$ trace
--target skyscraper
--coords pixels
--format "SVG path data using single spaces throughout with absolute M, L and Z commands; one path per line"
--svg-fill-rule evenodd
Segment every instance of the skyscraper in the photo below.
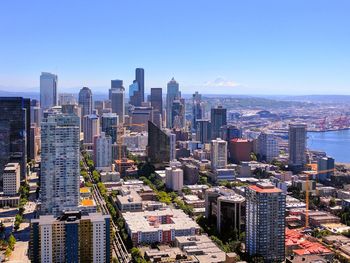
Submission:
M 99 117 L 95 114 L 91 114 L 83 117 L 83 127 L 84 139 L 84 143 L 86 143 L 90 144 L 94 142 L 94 137 L 99 135 L 100 131 L 100 126 Z
M 215 139 L 217 140 L 212 140 L 211 143 L 211 166 L 212 170 L 214 170 L 226 168 L 227 164 L 227 142 L 219 138 Z
M 229 125 L 225 125 L 220 128 L 220 137 L 228 142 L 232 140 L 233 139 L 237 139 L 242 137 L 242 133 L 241 129 L 233 125 L 227 124 Z
M 143 68 L 136 68 L 135 73 L 135 80 L 137 81 L 140 93 L 140 105 L 135 105 L 137 106 L 141 106 L 142 102 L 144 102 L 144 70 Z
M 110 215 L 103 215 L 99 213 L 91 213 L 87 215 L 82 215 L 79 211 L 64 212 L 60 217 L 57 218 L 51 215 L 42 216 L 38 219 L 32 219 L 31 224 L 30 257 L 32 263 L 49 262 L 104 262 L 108 263 L 111 262 L 112 254 L 111 241 L 112 243 L 112 232 Z
M 301 170 L 306 163 L 306 142 L 307 128 L 306 124 L 289 124 L 289 164 L 292 168 L 294 170 Z
M 212 108 L 211 111 L 211 133 L 212 139 L 219 138 L 220 138 L 220 131 L 221 127 L 227 124 L 227 110 L 221 106 L 216 107 L 218 108 Z
M 161 129 L 149 120 L 148 125 L 148 144 L 147 149 L 149 161 L 153 163 L 153 164 L 157 164 L 164 165 L 164 163 L 168 163 L 175 159 L 176 150 L 175 146 L 176 140 L 176 135 L 170 132 L 170 130 L 165 129 Z
M 21 179 L 25 179 L 26 173 L 26 168 L 27 156 L 30 156 L 30 125 L 31 121 L 30 116 L 30 99 L 26 99 L 21 97 L 0 97 L 0 174 L 1 176 L 5 165 L 9 162 L 16 162 L 20 164 L 21 172 Z
M 161 115 L 162 114 L 163 108 L 163 101 L 162 92 L 162 88 L 151 88 L 151 95 L 150 99 L 151 105 L 153 108 L 153 109 L 159 111 Z
M 179 85 L 173 77 L 168 83 L 167 86 L 166 106 L 166 115 L 167 119 L 166 124 L 168 128 L 171 128 L 173 124 L 172 121 L 173 120 L 172 113 L 172 108 L 173 102 L 175 99 L 179 99 L 181 96 L 180 92 L 179 91 Z
M 76 210 L 79 204 L 79 197 L 80 169 L 79 165 L 80 157 L 80 120 L 78 116 L 71 114 L 54 113 L 49 115 L 43 121 L 41 125 L 41 174 L 40 178 L 41 188 L 41 214 L 49 214 L 58 215 L 64 210 Z
M 267 160 L 265 161 L 271 162 L 273 159 L 278 157 L 279 153 L 278 140 L 276 136 L 274 134 L 270 133 L 262 132 L 256 140 L 257 152 L 260 156 L 262 160 Z
M 185 100 L 180 98 L 178 99 L 173 100 L 172 104 L 171 113 L 171 127 L 174 128 L 180 129 L 185 127 L 185 120 L 186 122 L 185 115 Z
M 209 142 L 211 139 L 211 134 L 210 136 L 211 130 L 211 125 L 210 120 L 206 119 L 197 119 L 196 122 L 196 140 L 200 141 L 202 143 L 209 143 Z
M 132 105 L 137 106 L 141 106 L 140 95 L 139 85 L 137 81 L 135 79 L 131 85 L 129 85 L 129 104 Z
M 93 104 L 92 94 L 91 90 L 87 87 L 84 87 L 80 90 L 79 95 L 79 105 L 80 105 L 82 109 L 81 116 L 84 117 L 84 116 L 92 114 Z
M 265 262 L 282 262 L 285 258 L 285 215 L 286 197 L 281 190 L 267 183 L 258 183 L 258 184 L 247 187 L 246 192 L 246 247 L 247 251 L 250 256 L 259 255 L 263 257 Z
M 111 89 L 109 89 L 109 100 L 111 100 L 111 94 L 113 90 L 119 89 L 123 88 L 123 80 L 119 80 L 118 79 L 114 80 L 111 80 Z
M 96 169 L 109 171 L 111 169 L 112 161 L 112 140 L 110 136 L 106 136 L 104 132 L 100 132 L 102 133 L 98 136 L 94 136 L 94 148 L 93 146 L 94 153 L 94 164 L 95 162 Z
M 118 80 L 112 80 L 112 83 L 110 91 L 110 95 L 112 112 L 117 114 L 119 118 L 119 123 L 124 123 L 125 109 L 125 100 L 124 96 L 125 90 L 123 86 L 122 85 L 122 81 Z
M 40 78 L 40 106 L 42 110 L 45 110 L 57 105 L 57 75 L 45 72 L 42 72 Z
M 195 131 L 196 129 L 196 123 L 197 119 L 203 119 L 204 117 L 204 105 L 202 102 L 202 96 L 197 91 L 193 94 L 192 99 L 192 131 Z
M 106 136 L 110 136 L 112 140 L 112 144 L 116 142 L 117 140 L 117 126 L 119 122 L 118 119 L 118 115 L 115 113 L 103 113 L 102 117 L 101 118 L 101 128 L 102 132 L 105 132 Z

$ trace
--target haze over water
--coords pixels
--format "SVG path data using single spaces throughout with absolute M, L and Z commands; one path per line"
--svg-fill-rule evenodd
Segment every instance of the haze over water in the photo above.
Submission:
M 328 156 L 334 157 L 336 162 L 345 163 L 350 163 L 350 130 L 343 130 L 339 131 L 319 132 L 308 132 L 308 148 L 312 150 L 316 150 L 325 151 Z

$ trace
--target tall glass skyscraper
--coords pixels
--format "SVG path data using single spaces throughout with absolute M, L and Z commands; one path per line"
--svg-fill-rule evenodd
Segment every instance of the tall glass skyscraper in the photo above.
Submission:
M 125 109 L 125 90 L 123 86 L 123 81 L 121 80 L 112 80 L 111 82 L 110 97 L 111 103 L 112 113 L 116 113 L 118 115 L 120 123 L 124 123 Z
M 30 127 L 31 123 L 30 114 L 30 99 L 26 99 L 21 97 L 0 97 L 0 174 L 1 176 L 5 165 L 10 161 L 19 163 L 21 170 L 21 179 L 24 179 L 26 175 L 26 167 L 27 157 L 30 153 Z
M 91 90 L 87 87 L 84 87 L 80 90 L 79 95 L 79 105 L 80 105 L 82 109 L 81 114 L 82 117 L 92 114 L 93 104 L 92 94 Z
M 227 110 L 221 106 L 216 107 L 218 108 L 212 108 L 211 111 L 211 135 L 212 139 L 220 138 L 220 131 L 221 127 L 227 124 Z
M 40 106 L 42 110 L 45 110 L 57 105 L 57 75 L 51 73 L 43 72 L 42 71 L 40 78 Z
M 76 210 L 79 205 L 79 197 L 80 169 L 79 165 L 80 157 L 80 120 L 78 116 L 71 114 L 54 113 L 47 116 L 43 121 L 41 125 L 41 175 L 40 179 L 41 187 L 41 198 L 42 202 L 41 209 L 41 214 L 52 214 L 56 216 L 60 215 L 63 210 Z
M 167 87 L 166 107 L 166 115 L 167 119 L 166 124 L 168 128 L 171 128 L 173 124 L 172 121 L 173 120 L 172 113 L 172 109 L 173 101 L 176 99 L 181 97 L 181 94 L 179 90 L 179 83 L 173 78 L 168 82 Z
M 136 68 L 135 73 L 135 80 L 137 81 L 140 93 L 140 105 L 134 105 L 137 106 L 141 106 L 142 102 L 144 102 L 144 70 L 143 68 Z

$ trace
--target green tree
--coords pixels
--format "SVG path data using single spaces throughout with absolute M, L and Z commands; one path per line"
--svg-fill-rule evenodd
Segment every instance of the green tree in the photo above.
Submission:
M 16 241 L 15 237 L 11 234 L 8 239 L 8 245 L 9 247 L 13 252 L 14 248 Z

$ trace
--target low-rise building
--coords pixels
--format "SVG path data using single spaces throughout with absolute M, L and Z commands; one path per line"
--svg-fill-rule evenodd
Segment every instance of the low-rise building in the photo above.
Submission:
M 200 234 L 200 226 L 181 210 L 175 209 L 168 208 L 161 210 L 138 212 L 127 212 L 122 214 L 125 221 L 126 228 L 134 245 L 142 243 L 152 244 L 153 243 L 169 243 L 174 241 L 176 236 L 188 236 Z
M 179 236 L 175 238 L 175 246 L 179 247 L 183 251 L 188 255 L 192 255 L 200 262 L 206 262 L 217 263 L 226 261 L 226 253 L 221 250 L 208 236 L 204 235 L 196 235 L 192 236 Z

